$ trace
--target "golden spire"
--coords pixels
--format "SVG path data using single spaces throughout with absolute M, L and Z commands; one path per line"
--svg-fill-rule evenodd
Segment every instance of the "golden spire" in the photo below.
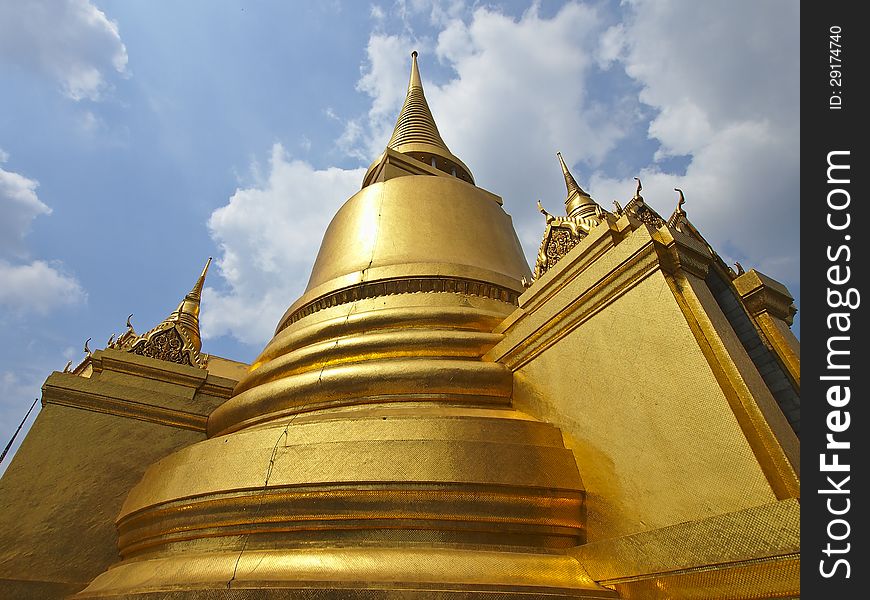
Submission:
M 173 321 L 186 328 L 191 336 L 197 340 L 197 351 L 199 351 L 201 344 L 198 319 L 200 310 L 201 295 L 206 275 L 212 259 L 213 258 L 209 257 L 199 277 L 191 290 L 165 321 Z
M 417 61 L 417 51 L 411 53 L 412 59 L 411 70 L 406 99 L 397 119 L 394 131 L 388 143 L 387 148 L 411 157 L 431 167 L 474 184 L 473 176 L 463 162 L 451 153 L 441 136 L 425 97 Z M 369 176 L 383 160 L 385 156 L 381 156 L 371 165 L 364 181 L 363 187 L 372 182 Z
M 199 311 L 199 304 L 201 300 L 201 295 L 208 269 L 213 257 L 209 257 L 199 277 L 190 292 L 185 297 L 176 312 L 182 311 L 182 308 L 185 302 L 193 303 L 184 309 L 187 312 L 195 311 L 195 316 L 198 317 Z
M 580 187 L 570 172 L 560 152 L 557 152 L 557 154 L 565 180 L 567 191 L 567 196 L 565 201 L 568 216 L 588 216 L 592 214 L 596 214 L 600 209 L 591 196 Z
M 128 318 L 127 322 L 128 330 L 111 347 L 150 357 L 193 366 L 205 367 L 206 357 L 200 354 L 201 346 L 201 339 L 199 327 L 199 317 L 201 298 L 204 283 L 212 258 L 209 257 L 197 281 L 178 306 L 166 319 L 145 334 L 136 335 Z
M 401 147 L 408 144 L 428 144 L 450 153 L 448 148 L 441 137 L 427 102 L 425 98 L 417 62 L 417 54 L 415 50 L 412 54 L 412 67 L 406 99 L 398 117 L 393 134 L 387 146 L 401 152 Z
M 560 152 L 557 152 L 557 154 L 565 180 L 569 198 L 576 193 L 588 197 L 590 195 L 584 191 L 576 182 L 569 170 Z

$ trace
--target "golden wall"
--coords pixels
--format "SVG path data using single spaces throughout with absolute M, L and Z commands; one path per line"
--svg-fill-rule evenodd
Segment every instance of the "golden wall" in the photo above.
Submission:
M 115 521 L 130 489 L 138 482 L 149 465 L 177 449 L 205 439 L 206 416 L 230 394 L 243 365 L 215 357 L 214 372 L 138 356 L 117 350 L 96 351 L 79 374 L 54 372 L 43 386 L 43 408 L 0 481 L 0 589 L 4 598 L 44 600 L 65 597 L 84 588 L 97 575 L 120 559 Z
M 702 250 L 688 238 L 678 240 L 624 219 L 596 229 L 520 298 L 520 308 L 499 327 L 506 337 L 484 357 L 507 364 L 514 372 L 513 407 L 561 428 L 568 447 L 573 449 L 587 495 L 588 537 L 589 541 L 627 535 L 767 504 L 790 495 L 776 469 L 795 472 L 783 449 L 768 445 L 797 446 L 774 402 L 702 280 L 690 271 L 704 268 Z M 774 424 L 765 428 L 756 421 L 770 412 Z

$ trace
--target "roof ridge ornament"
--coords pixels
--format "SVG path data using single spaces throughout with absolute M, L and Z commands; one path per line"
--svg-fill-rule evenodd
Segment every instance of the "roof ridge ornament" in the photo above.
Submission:
M 643 187 L 640 177 L 634 177 L 637 183 L 634 195 L 624 207 L 619 207 L 622 209 L 619 213 L 620 215 L 627 214 L 656 229 L 666 224 L 665 220 L 651 207 L 646 203 L 641 193 Z
M 687 223 L 687 213 L 682 207 L 686 202 L 684 194 L 682 190 L 678 188 L 674 188 L 674 191 L 679 192 L 679 197 L 677 205 L 674 211 L 668 221 L 668 225 L 675 228 L 680 231 L 682 231 L 682 225 Z

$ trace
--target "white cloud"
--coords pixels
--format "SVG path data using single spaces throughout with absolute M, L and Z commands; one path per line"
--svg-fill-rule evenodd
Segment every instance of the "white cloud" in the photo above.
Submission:
M 81 113 L 78 118 L 78 125 L 82 132 L 86 134 L 94 134 L 99 131 L 107 129 L 106 122 L 92 111 L 86 110 Z
M 644 185 L 643 195 L 666 219 L 676 205 L 677 195 L 673 188 L 683 188 L 687 201 L 684 207 L 692 221 L 727 261 L 739 260 L 747 267 L 757 268 L 775 278 L 791 283 L 798 282 L 799 270 L 798 191 L 794 179 L 799 158 L 798 147 L 778 136 L 768 124 L 742 123 L 718 132 L 710 143 L 694 154 L 684 176 L 651 166 L 639 173 Z M 610 209 L 612 200 L 617 199 L 623 204 L 631 196 L 635 183 L 632 179 L 617 180 L 597 176 L 592 178 L 591 193 Z
M 115 75 L 126 76 L 128 58 L 126 48 L 121 40 L 117 25 L 88 0 L 29 0 L 25 2 L 0 2 L 0 61 L 44 74 L 55 80 L 60 86 L 62 93 L 73 100 L 100 100 L 111 87 L 110 78 Z
M 23 252 L 23 239 L 29 231 L 33 219 L 40 215 L 47 215 L 51 213 L 51 209 L 40 201 L 36 193 L 38 182 L 15 172 L 8 171 L 0 167 L 0 211 L 4 216 L 0 221 L 0 256 Z M 6 160 L 8 160 L 8 154 L 4 154 Z
M 389 137 L 398 111 L 407 93 L 410 55 L 409 47 L 414 45 L 410 39 L 404 36 L 386 35 L 372 35 L 369 40 L 366 50 L 368 59 L 368 68 L 362 76 L 357 85 L 357 89 L 369 95 L 372 101 L 368 116 L 369 134 L 367 140 L 367 153 L 372 159 L 380 153 L 386 144 L 385 139 L 375 151 L 373 146 L 383 137 Z M 351 121 L 348 125 L 353 128 L 359 127 L 358 123 Z
M 40 314 L 45 314 L 59 306 L 80 304 L 86 300 L 86 294 L 75 278 L 64 274 L 44 261 L 38 260 L 22 265 L 13 265 L 0 258 L 0 280 L 3 284 L 0 288 L 0 306 L 4 306 L 18 312 L 30 312 Z
M 431 25 L 443 25 L 453 19 L 457 18 L 469 9 L 467 0 L 393 0 L 390 10 L 390 13 L 400 18 L 406 30 L 412 29 L 412 22 L 418 17 L 425 17 Z
M 336 168 L 320 170 L 303 161 L 291 159 L 279 143 L 272 148 L 268 176 L 251 187 L 236 190 L 227 205 L 216 210 L 210 217 L 209 226 L 213 238 L 220 246 L 223 255 L 217 261 L 220 272 L 229 285 L 229 291 L 223 292 L 206 287 L 204 302 L 209 307 L 202 315 L 203 334 L 206 338 L 229 334 L 246 343 L 262 343 L 270 339 L 281 315 L 303 291 L 326 227 L 342 203 L 360 189 L 364 169 L 347 170 Z
M 37 216 L 50 214 L 52 210 L 39 199 L 36 192 L 38 182 L 15 172 L 0 168 L 0 213 L 3 217 L 0 221 L 0 298 L 0 305 L 17 313 L 33 312 L 43 314 L 58 306 L 78 304 L 86 300 L 86 294 L 74 277 L 64 274 L 59 263 L 51 265 L 41 260 L 26 262 L 27 250 L 24 241 L 33 221 Z M 8 161 L 8 154 L 3 158 Z
M 599 43 L 597 58 L 600 68 L 605 69 L 610 67 L 613 63 L 621 57 L 625 49 L 626 44 L 625 35 L 625 30 L 622 24 L 618 24 L 608 28 L 601 36 Z
M 375 5 L 370 6 L 370 17 L 374 20 L 378 22 L 383 22 L 386 17 L 384 10 L 381 6 Z
M 556 173 L 555 182 L 560 185 L 554 153 L 560 149 L 574 160 L 599 161 L 624 136 L 623 119 L 618 106 L 604 108 L 589 101 L 589 72 L 593 65 L 601 19 L 596 8 L 569 3 L 550 19 L 540 17 L 535 4 L 518 20 L 484 8 L 475 11 L 469 24 L 453 21 L 438 37 L 437 56 L 455 70 L 456 77 L 442 86 L 428 86 L 427 92 L 442 134 L 451 149 L 471 167 L 479 183 L 533 206 L 537 187 L 528 183 L 530 173 Z
M 798 283 L 799 249 L 799 68 L 798 4 L 790 2 L 750 2 L 706 3 L 703 10 L 693 10 L 694 3 L 685 1 L 631 1 L 628 17 L 623 25 L 626 45 L 620 56 L 627 73 L 642 85 L 640 99 L 659 111 L 648 127 L 649 136 L 662 144 L 655 156 L 658 161 L 672 155 L 688 155 L 690 160 L 684 176 L 652 163 L 642 174 L 647 201 L 668 215 L 675 201 L 674 187 L 680 187 L 686 192 L 688 215 L 723 256 L 756 267 L 794 286 Z M 634 183 L 629 179 L 618 181 L 597 175 L 590 191 L 605 201 L 629 198 Z

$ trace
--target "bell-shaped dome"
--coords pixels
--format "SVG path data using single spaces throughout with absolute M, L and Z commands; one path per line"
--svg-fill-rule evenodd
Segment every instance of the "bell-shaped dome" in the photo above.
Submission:
M 566 550 L 585 541 L 585 494 L 572 452 L 565 447 L 559 430 L 512 408 L 513 375 L 505 365 L 482 358 L 503 337 L 496 327 L 515 311 L 523 277 L 531 277 L 517 237 L 498 197 L 473 185 L 469 171 L 444 146 L 422 94 L 415 59 L 408 99 L 390 145 L 368 174 L 362 189 L 345 203 L 327 229 L 305 294 L 288 308 L 274 336 L 227 401 L 208 416 L 208 438 L 154 464 L 128 496 L 118 521 L 122 562 L 96 579 L 81 597 L 126 598 L 157 591 L 169 598 L 208 598 L 213 590 L 233 588 L 236 598 L 261 598 L 260 589 L 281 590 L 282 597 L 331 598 L 430 598 L 447 591 L 489 598 L 537 597 L 541 591 L 554 597 L 613 598 L 616 594 L 595 584 Z M 435 167 L 419 159 L 422 147 L 435 159 Z

